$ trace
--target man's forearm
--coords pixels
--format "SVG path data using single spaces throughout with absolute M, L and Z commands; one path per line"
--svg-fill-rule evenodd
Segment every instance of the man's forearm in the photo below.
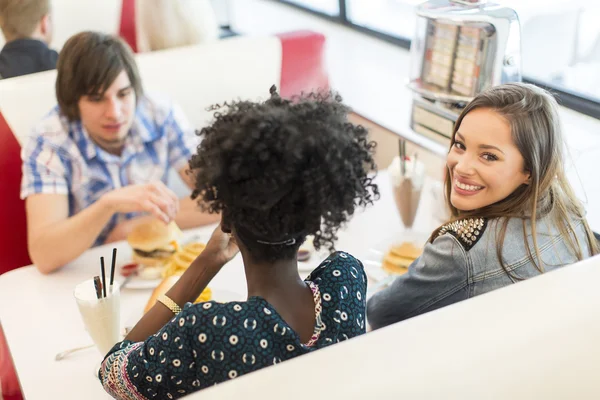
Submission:
M 30 237 L 29 250 L 33 262 L 42 273 L 51 273 L 76 258 L 92 246 L 101 232 L 112 216 L 114 212 L 100 200 L 75 215 L 64 220 L 48 226 L 34 237 Z
M 182 229 L 188 229 L 210 224 L 216 223 L 220 221 L 220 214 L 209 214 L 200 210 L 195 200 L 188 197 L 180 199 L 180 209 L 176 216 L 175 220 L 178 226 Z

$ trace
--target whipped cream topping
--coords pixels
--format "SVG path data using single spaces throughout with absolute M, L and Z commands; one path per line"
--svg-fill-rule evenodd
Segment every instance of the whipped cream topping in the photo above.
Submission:
M 406 179 L 411 179 L 414 189 L 421 189 L 423 185 L 425 176 L 425 167 L 423 163 L 417 160 L 416 162 L 411 158 L 405 161 L 406 168 L 405 175 L 402 176 L 400 163 L 400 159 L 397 155 L 393 160 L 387 170 L 392 183 L 396 186 L 400 185 L 401 182 Z

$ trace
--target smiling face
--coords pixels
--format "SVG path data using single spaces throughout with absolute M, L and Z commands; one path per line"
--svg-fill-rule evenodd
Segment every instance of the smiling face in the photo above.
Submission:
M 126 137 L 134 119 L 136 104 L 136 95 L 127 73 L 123 70 L 103 94 L 82 95 L 78 103 L 80 117 L 83 125 L 94 142 L 107 151 L 113 153 L 118 154 L 122 148 Z
M 457 209 L 463 211 L 470 211 L 482 208 L 498 202 L 506 198 L 520 186 L 529 182 L 529 174 L 524 169 L 524 160 L 512 138 L 510 126 L 507 120 L 496 112 L 488 108 L 478 108 L 469 112 L 464 117 L 456 134 L 454 143 L 447 157 L 447 165 L 451 180 L 450 202 Z

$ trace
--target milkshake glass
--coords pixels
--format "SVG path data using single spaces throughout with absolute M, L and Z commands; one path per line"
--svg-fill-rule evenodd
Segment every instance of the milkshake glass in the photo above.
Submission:
M 118 284 L 116 282 L 111 290 L 108 286 L 106 298 L 97 299 L 93 279 L 89 279 L 76 286 L 74 293 L 75 298 L 86 329 L 98 349 L 104 357 L 114 345 L 121 340 L 120 331 L 120 293 Z
M 395 202 L 403 224 L 406 231 L 410 231 L 415 220 L 419 205 L 425 176 L 423 163 L 410 159 L 405 160 L 405 171 L 404 176 L 401 172 L 400 158 L 396 157 L 387 169 L 391 180 Z

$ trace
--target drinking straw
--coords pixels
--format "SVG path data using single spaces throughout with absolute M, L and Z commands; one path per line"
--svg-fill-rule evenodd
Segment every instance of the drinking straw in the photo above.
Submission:
M 399 142 L 399 158 L 400 166 L 401 176 L 405 175 L 404 174 L 403 168 L 402 151 L 402 139 L 400 139 Z
M 113 248 L 111 264 L 110 281 L 110 293 L 112 293 L 113 286 L 114 280 L 115 266 L 116 260 L 117 248 Z
M 413 158 L 413 177 L 417 176 L 416 175 L 416 169 L 417 163 L 418 153 L 415 152 Z
M 97 299 L 100 299 L 102 296 L 102 285 L 99 276 L 95 276 L 93 280 L 96 293 Z
M 401 175 L 404 176 L 406 172 L 405 157 L 406 148 L 405 147 L 406 143 L 402 138 L 399 142 L 399 155 L 400 159 Z
M 101 273 L 102 281 L 103 297 L 106 298 L 106 277 L 105 272 L 104 257 L 100 257 L 101 265 Z

